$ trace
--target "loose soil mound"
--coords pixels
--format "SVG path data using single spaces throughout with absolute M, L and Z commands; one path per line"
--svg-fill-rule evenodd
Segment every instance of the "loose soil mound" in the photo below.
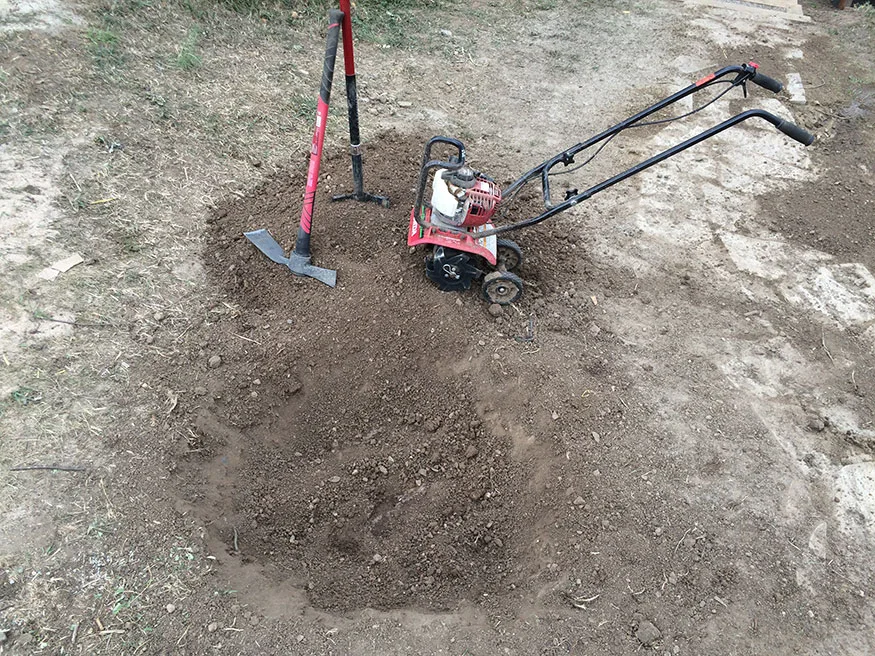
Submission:
M 518 585 L 539 569 L 530 552 L 552 508 L 566 504 L 543 478 L 544 464 L 555 458 L 548 425 L 559 426 L 551 408 L 531 404 L 531 393 L 505 364 L 511 352 L 536 352 L 534 343 L 510 338 L 527 336 L 530 324 L 537 330 L 560 331 L 580 321 L 582 303 L 552 278 L 555 257 L 574 250 L 573 242 L 543 230 L 524 275 L 529 288 L 524 305 L 494 319 L 477 293 L 443 294 L 424 277 L 423 251 L 408 252 L 406 230 L 424 139 L 388 135 L 371 152 L 365 167 L 368 190 L 389 195 L 393 208 L 350 202 L 331 204 L 327 195 L 343 191 L 350 177 L 346 156 L 335 156 L 324 164 L 313 235 L 315 262 L 338 269 L 338 286 L 334 291 L 311 279 L 296 278 L 283 267 L 270 262 L 242 237 L 243 231 L 265 226 L 287 245 L 299 218 L 303 180 L 298 174 L 276 174 L 248 196 L 218 208 L 213 222 L 207 258 L 211 275 L 240 307 L 235 328 L 219 350 L 223 363 L 208 378 L 210 400 L 199 423 L 200 445 L 212 457 L 204 507 L 213 533 L 232 555 L 267 564 L 307 589 L 311 604 L 340 611 L 363 607 L 387 608 L 410 605 L 441 609 Z M 245 435 L 221 427 L 222 422 L 249 429 Z M 536 322 L 538 307 L 552 310 Z

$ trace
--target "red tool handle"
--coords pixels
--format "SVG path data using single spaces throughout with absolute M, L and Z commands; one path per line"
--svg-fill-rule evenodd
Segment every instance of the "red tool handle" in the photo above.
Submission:
M 340 27 L 341 22 L 346 16 L 337 10 L 330 10 L 329 23 L 325 56 L 319 97 L 317 105 L 316 123 L 312 139 L 310 159 L 303 206 L 294 250 L 300 255 L 310 257 L 310 236 L 315 199 L 328 114 Z
M 342 29 L 343 49 L 346 76 L 355 76 L 355 70 L 352 29 L 351 22 L 351 4 L 350 0 L 340 0 L 340 9 L 343 13 Z

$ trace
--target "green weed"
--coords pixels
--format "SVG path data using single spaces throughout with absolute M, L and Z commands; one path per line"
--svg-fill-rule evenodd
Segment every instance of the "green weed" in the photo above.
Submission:
M 210 17 L 212 7 L 211 5 L 198 0 L 180 0 L 179 5 L 190 13 L 194 18 L 200 21 L 204 21 Z
M 200 30 L 196 27 L 191 27 L 188 32 L 185 40 L 180 49 L 176 59 L 176 64 L 182 71 L 189 71 L 199 67 L 202 63 L 201 57 L 195 53 L 200 35 Z
M 97 28 L 89 28 L 86 34 L 86 39 L 88 43 L 88 48 L 91 53 L 94 60 L 98 67 L 104 68 L 121 65 L 123 62 L 123 55 L 121 51 L 118 35 L 110 30 Z
M 855 5 L 854 9 L 862 18 L 867 27 L 871 29 L 875 29 L 875 5 L 867 3 L 865 4 Z
M 20 386 L 9 394 L 13 401 L 23 406 L 35 404 L 42 401 L 42 393 L 37 390 L 24 386 Z
M 315 117 L 317 108 L 317 98 L 313 95 L 298 94 L 291 99 L 291 113 L 296 117 L 307 120 L 311 120 Z

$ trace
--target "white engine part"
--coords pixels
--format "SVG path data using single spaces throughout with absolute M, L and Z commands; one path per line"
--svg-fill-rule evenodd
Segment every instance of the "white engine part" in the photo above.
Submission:
M 452 184 L 445 180 L 444 175 L 451 172 L 447 169 L 438 169 L 435 174 L 432 185 L 431 207 L 433 212 L 432 216 L 439 221 L 450 225 L 457 226 L 463 223 L 467 214 L 467 195 L 465 189 Z

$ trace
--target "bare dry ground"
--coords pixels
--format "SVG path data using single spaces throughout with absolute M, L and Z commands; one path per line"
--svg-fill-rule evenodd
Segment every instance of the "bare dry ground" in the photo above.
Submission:
M 0 273 L 0 654 L 624 654 L 650 650 L 681 654 L 870 654 L 875 648 L 872 570 L 875 563 L 875 431 L 871 393 L 875 382 L 875 186 L 875 18 L 870 7 L 838 12 L 822 1 L 804 3 L 810 22 L 734 3 L 517 1 L 361 1 L 356 15 L 367 188 L 390 195 L 394 206 L 329 205 L 328 194 L 349 188 L 342 85 L 336 84 L 314 236 L 318 263 L 340 270 L 336 290 L 290 275 L 255 252 L 241 231 L 266 226 L 288 246 L 300 206 L 322 54 L 325 5 L 314 1 L 289 7 L 133 0 L 71 4 L 15 0 L 1 7 L 0 44 Z M 683 120 L 624 134 L 568 186 L 583 187 L 749 107 L 760 107 L 794 120 L 818 136 L 808 150 L 761 123 L 735 128 L 517 238 L 526 252 L 524 300 L 494 318 L 476 292 L 443 295 L 424 278 L 421 252 L 408 252 L 404 237 L 422 143 L 438 133 L 463 138 L 475 166 L 503 181 L 718 67 L 752 60 L 779 80 L 802 76 L 805 104 L 751 86 Z

